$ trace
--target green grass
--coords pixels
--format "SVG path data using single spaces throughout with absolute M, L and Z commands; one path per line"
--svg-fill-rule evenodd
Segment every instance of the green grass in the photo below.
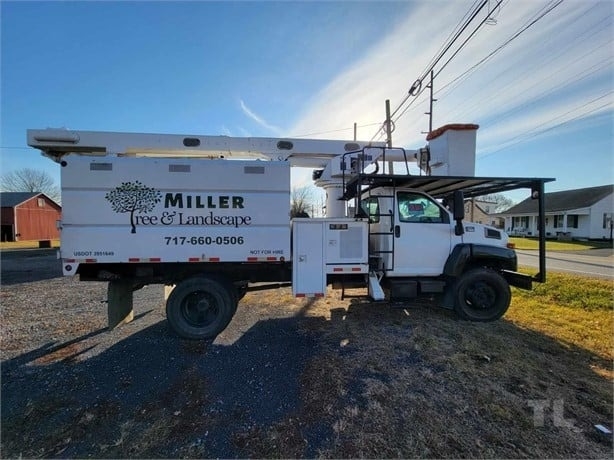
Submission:
M 0 250 L 7 249 L 32 249 L 39 248 L 39 240 L 30 240 L 26 241 L 6 242 L 0 242 Z M 51 244 L 54 249 L 60 247 L 60 239 L 52 239 Z
M 563 343 L 571 344 L 610 360 L 614 359 L 614 342 L 612 335 L 614 328 L 614 284 L 609 280 L 595 279 L 566 274 L 549 272 L 546 284 L 534 284 L 533 290 L 529 291 L 513 288 L 513 296 L 512 305 L 505 318 L 517 325 L 543 334 Z
M 613 243 L 606 241 L 572 241 L 566 242 L 560 241 L 546 240 L 546 250 L 551 251 L 565 251 L 582 250 L 604 248 L 611 248 Z M 509 241 L 515 244 L 515 249 L 528 250 L 537 250 L 539 243 L 538 239 L 532 238 L 510 237 Z

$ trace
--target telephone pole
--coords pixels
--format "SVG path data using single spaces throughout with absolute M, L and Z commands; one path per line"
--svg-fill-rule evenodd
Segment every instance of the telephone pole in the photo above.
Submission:
M 433 103 L 437 101 L 437 99 L 434 99 L 434 72 L 435 71 L 431 70 L 430 75 L 430 83 L 426 86 L 430 89 L 429 107 L 429 111 L 424 114 L 429 116 L 429 128 L 428 132 L 421 132 L 424 134 L 430 133 L 433 129 Z
M 387 144 L 389 148 L 392 148 L 392 124 L 390 112 L 390 100 L 387 99 L 385 102 L 386 110 L 386 128 L 387 140 Z

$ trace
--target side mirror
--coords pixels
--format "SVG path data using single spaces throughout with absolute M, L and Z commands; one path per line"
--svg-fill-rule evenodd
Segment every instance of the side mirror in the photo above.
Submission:
M 464 197 L 464 193 L 460 190 L 456 190 L 453 195 L 453 217 L 456 222 L 455 229 L 455 235 L 459 236 L 464 234 L 464 228 L 461 221 L 465 218 Z
M 453 199 L 453 214 L 454 220 L 461 220 L 465 218 L 464 196 L 463 192 L 459 190 L 454 192 Z

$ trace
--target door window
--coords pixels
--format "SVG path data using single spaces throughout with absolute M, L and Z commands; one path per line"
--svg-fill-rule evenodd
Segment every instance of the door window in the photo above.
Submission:
M 449 219 L 448 214 L 434 201 L 428 197 L 417 193 L 407 192 L 400 192 L 397 194 L 399 222 L 428 223 L 448 223 Z
M 361 200 L 361 207 L 364 212 L 367 217 L 368 215 L 370 223 L 378 223 L 380 220 L 380 215 L 378 199 L 375 197 L 369 197 Z

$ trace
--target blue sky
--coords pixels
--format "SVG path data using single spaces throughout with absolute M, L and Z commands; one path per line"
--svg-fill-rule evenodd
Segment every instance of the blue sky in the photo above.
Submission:
M 1 2 L 1 52 L 0 87 L 2 172 L 29 167 L 47 170 L 59 183 L 59 166 L 26 146 L 25 131 L 29 128 L 62 127 L 78 130 L 91 130 L 278 137 L 287 136 L 352 139 L 354 122 L 358 123 L 358 138 L 372 140 L 384 116 L 384 101 L 389 98 L 394 110 L 473 4 L 473 0 L 391 2 Z M 476 175 L 554 177 L 558 180 L 547 185 L 547 192 L 613 183 L 614 2 L 566 0 L 461 81 L 454 80 L 507 40 L 554 1 L 505 0 L 491 15 L 496 23 L 482 28 L 435 79 L 434 127 L 452 122 L 479 123 Z M 397 121 L 393 144 L 412 149 L 422 147 L 428 123 L 425 91 Z M 511 194 L 517 202 L 525 197 L 526 192 Z

